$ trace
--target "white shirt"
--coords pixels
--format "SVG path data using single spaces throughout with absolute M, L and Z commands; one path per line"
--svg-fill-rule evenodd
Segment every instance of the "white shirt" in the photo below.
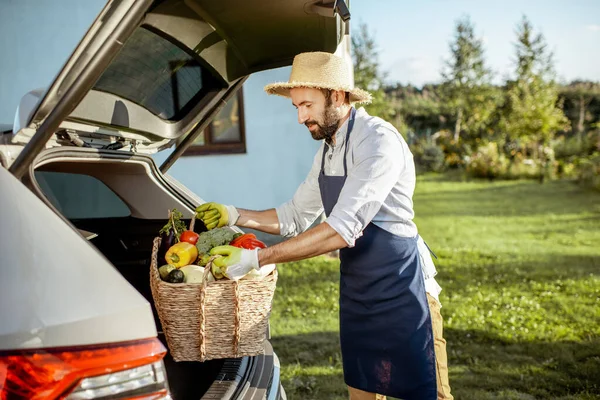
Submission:
M 391 233 L 403 237 L 414 237 L 419 233 L 413 219 L 414 215 L 412 197 L 415 189 L 416 179 L 413 157 L 405 140 L 391 124 L 379 118 L 368 115 L 364 108 L 359 108 L 356 113 L 354 125 L 347 150 L 347 177 L 337 202 L 326 221 L 347 243 L 351 248 L 370 222 Z M 287 237 L 293 237 L 306 230 L 324 212 L 318 181 L 321 165 L 324 141 L 314 158 L 313 164 L 307 178 L 299 187 L 291 200 L 276 209 L 280 225 L 280 235 Z M 343 161 L 348 121 L 347 119 L 335 135 L 335 144 L 327 151 L 324 167 L 325 174 L 329 176 L 344 176 Z M 421 255 L 423 271 L 426 282 L 426 291 L 437 300 L 440 289 L 434 279 L 435 269 L 433 262 L 427 264 Z

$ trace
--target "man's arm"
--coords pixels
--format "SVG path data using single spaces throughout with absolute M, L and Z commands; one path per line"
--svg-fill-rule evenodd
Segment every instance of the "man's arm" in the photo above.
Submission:
M 275 209 L 270 209 L 262 211 L 256 211 L 241 209 L 238 208 L 239 217 L 236 223 L 237 226 L 253 229 L 278 236 L 280 233 L 280 223 Z
M 262 211 L 255 211 L 242 209 L 238 208 L 239 217 L 235 225 L 242 227 L 249 228 L 276 235 L 280 235 L 288 237 L 294 236 L 306 230 L 316 219 L 321 214 L 323 210 L 318 182 L 318 177 L 320 169 L 320 152 L 317 152 L 313 160 L 312 166 L 307 177 L 296 191 L 291 201 L 287 202 L 275 209 L 270 209 Z
M 347 243 L 328 223 L 324 222 L 308 230 L 293 238 L 281 243 L 259 250 L 258 255 L 259 265 L 266 265 L 274 263 L 280 263 L 300 260 L 324 254 L 336 250 L 347 247 Z

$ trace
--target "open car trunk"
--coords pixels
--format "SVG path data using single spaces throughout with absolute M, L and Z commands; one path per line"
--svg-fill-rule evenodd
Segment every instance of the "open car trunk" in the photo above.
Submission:
M 150 287 L 149 270 L 153 240 L 166 222 L 168 209 L 176 208 L 184 213 L 188 226 L 193 209 L 201 200 L 189 193 L 177 183 L 168 181 L 158 170 L 152 159 L 146 156 L 133 156 L 114 151 L 100 153 L 91 149 L 79 149 L 73 150 L 57 148 L 45 151 L 39 158 L 29 182 L 43 200 L 77 229 L 101 253 L 109 260 L 128 282 L 151 303 L 160 340 L 167 345 L 153 301 Z M 267 342 L 264 356 L 233 359 L 212 360 L 205 362 L 176 362 L 168 355 L 164 358 L 173 399 L 217 398 L 222 399 L 245 398 L 241 390 L 258 390 L 250 384 L 240 385 L 241 380 L 254 378 L 257 368 L 272 368 L 273 358 L 272 348 Z M 195 230 L 200 232 L 205 230 L 203 223 L 198 223 Z M 110 297 L 110 288 L 106 288 L 106 295 Z M 153 200 L 140 202 L 141 198 Z
M 201 133 L 252 73 L 291 64 L 295 55 L 308 51 L 334 52 L 348 29 L 349 13 L 344 0 L 108 0 L 104 8 L 49 87 L 25 94 L 17 110 L 9 144 L 20 147 L 15 159 L 0 159 L 3 165 L 77 230 L 152 304 L 149 275 L 152 240 L 167 220 L 167 210 L 176 208 L 190 219 L 193 210 L 202 200 L 163 174 Z M 264 356 L 193 363 L 174 363 L 168 356 L 165 361 L 173 398 L 263 399 L 270 385 L 279 389 L 278 374 L 271 373 L 277 361 L 267 341 Z M 148 155 L 175 146 L 159 171 Z M 161 327 L 154 309 L 155 322 L 160 333 Z M 106 296 L 111 296 L 111 287 L 106 287 Z
M 26 146 L 10 166 L 10 170 L 19 180 L 44 146 L 80 146 L 101 149 L 120 149 L 149 154 L 177 145 L 176 149 L 161 168 L 164 172 L 204 129 L 250 74 L 272 68 L 290 65 L 295 55 L 307 51 L 335 51 L 348 27 L 335 11 L 347 9 L 343 0 L 295 0 L 277 1 L 255 0 L 110 0 L 48 89 L 32 91 L 23 97 L 16 114 L 12 142 Z

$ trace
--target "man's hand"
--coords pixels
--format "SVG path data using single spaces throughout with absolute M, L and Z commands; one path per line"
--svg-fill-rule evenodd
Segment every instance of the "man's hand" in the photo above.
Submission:
M 208 230 L 225 226 L 234 226 L 239 217 L 239 214 L 237 210 L 234 206 L 228 206 L 212 202 L 205 203 L 196 208 L 196 218 L 202 220 Z
M 213 261 L 213 275 L 221 274 L 232 280 L 236 280 L 240 279 L 253 270 L 259 270 L 258 249 L 248 250 L 227 245 L 214 247 L 210 251 L 210 255 L 221 255 L 222 257 L 215 258 Z

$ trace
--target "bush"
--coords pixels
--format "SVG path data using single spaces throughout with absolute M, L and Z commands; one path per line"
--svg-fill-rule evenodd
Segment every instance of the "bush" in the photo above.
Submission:
M 578 169 L 577 179 L 579 183 L 585 186 L 590 187 L 597 190 L 600 190 L 600 153 L 596 153 L 588 158 L 583 158 L 579 160 L 577 169 Z
M 449 168 L 455 169 L 464 166 L 464 159 L 457 153 L 451 152 L 453 153 L 446 154 L 445 159 L 445 165 Z
M 423 147 L 421 152 L 416 159 L 416 163 L 425 171 L 442 172 L 445 167 L 445 155 L 442 149 L 437 146 L 432 144 L 428 144 Z
M 458 142 L 454 140 L 453 133 L 447 130 L 441 130 L 432 136 L 435 140 L 435 144 L 441 148 L 445 155 L 445 166 L 448 168 L 460 168 L 465 166 L 465 156 L 473 151 L 471 148 L 464 140 Z
M 571 160 L 574 158 L 582 156 L 587 154 L 588 146 L 588 142 L 586 137 L 582 139 L 575 137 L 566 138 L 562 137 L 555 141 L 553 145 L 555 152 L 556 159 L 561 160 Z
M 516 159 L 509 163 L 506 172 L 502 176 L 502 178 L 510 180 L 523 179 L 540 179 L 543 169 L 539 162 L 535 162 L 532 160 L 522 160 Z
M 571 162 L 580 157 L 589 156 L 600 150 L 600 130 L 594 130 L 581 137 L 575 136 L 567 138 L 563 136 L 555 140 L 553 144 L 556 160 L 566 160 Z
M 506 175 L 509 163 L 505 156 L 498 149 L 498 145 L 495 143 L 489 143 L 480 147 L 467 162 L 466 173 L 472 177 L 493 179 L 505 177 Z
M 575 162 L 573 162 L 562 160 L 558 160 L 556 163 L 556 171 L 558 178 L 565 178 L 567 179 L 576 178 L 578 174 L 577 165 Z
M 527 158 L 518 148 L 513 149 L 507 156 L 502 150 L 508 149 L 495 143 L 490 143 L 480 147 L 474 155 L 468 161 L 466 171 L 469 176 L 478 178 L 499 179 L 511 180 L 522 179 L 537 179 L 541 182 L 547 179 L 552 179 L 556 177 L 559 164 L 554 158 L 554 153 L 553 149 L 549 147 L 539 146 L 538 151 L 540 155 L 538 159 Z M 574 166 L 568 167 L 562 164 L 562 172 L 573 170 Z

